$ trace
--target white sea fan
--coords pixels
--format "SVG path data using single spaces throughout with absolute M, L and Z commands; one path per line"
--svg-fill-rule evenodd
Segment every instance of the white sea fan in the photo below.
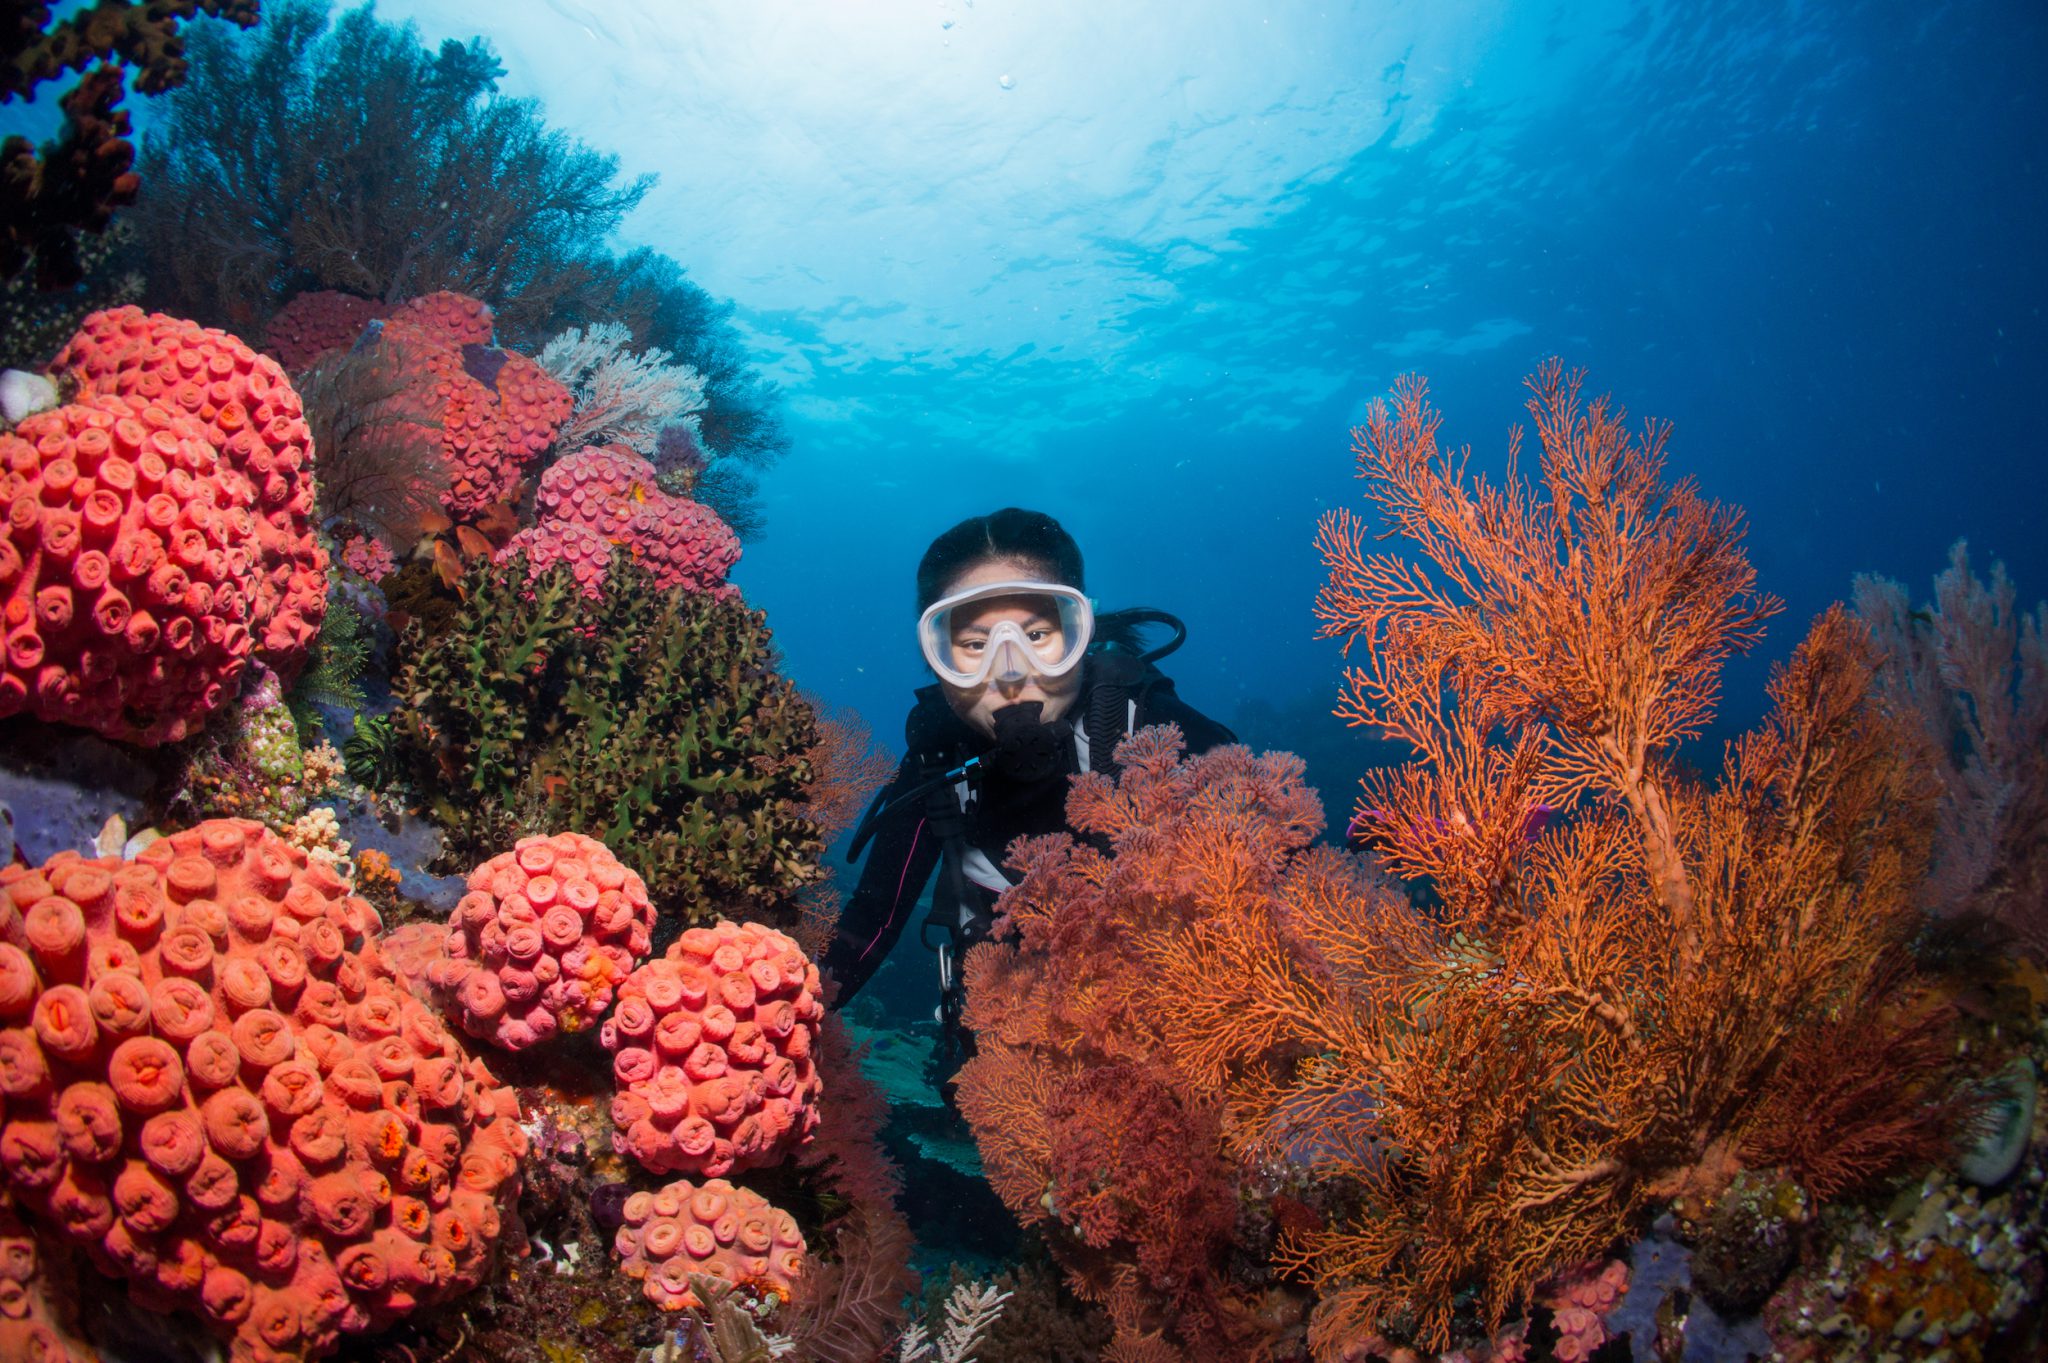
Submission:
M 670 352 L 656 348 L 632 354 L 630 329 L 620 323 L 597 323 L 586 329 L 572 327 L 550 340 L 537 357 L 541 366 L 572 392 L 576 406 L 556 441 L 560 448 L 571 451 L 586 445 L 620 442 L 646 457 L 653 453 L 661 429 L 680 422 L 694 428 L 706 404 L 704 378 L 690 366 L 670 363 Z
M 955 1286 L 946 1306 L 947 1326 L 943 1339 L 932 1341 L 922 1323 L 913 1323 L 902 1338 L 899 1348 L 898 1363 L 973 1363 L 971 1352 L 994 1324 L 1012 1293 L 998 1291 L 995 1286 L 963 1282 Z

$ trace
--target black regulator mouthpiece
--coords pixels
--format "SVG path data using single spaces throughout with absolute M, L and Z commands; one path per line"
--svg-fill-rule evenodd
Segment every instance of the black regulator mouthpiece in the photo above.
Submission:
M 1060 773 L 1064 765 L 1063 740 L 1069 735 L 1065 726 L 1042 721 L 1043 701 L 1021 701 L 993 711 L 995 747 L 988 757 L 990 765 L 1008 779 L 1022 784 L 1042 781 Z

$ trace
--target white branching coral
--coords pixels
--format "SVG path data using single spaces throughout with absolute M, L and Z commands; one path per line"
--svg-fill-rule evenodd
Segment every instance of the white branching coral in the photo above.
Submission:
M 704 379 L 693 367 L 670 363 L 670 352 L 657 348 L 631 354 L 631 331 L 619 323 L 596 323 L 586 330 L 572 327 L 550 340 L 537 358 L 541 366 L 573 393 L 575 408 L 556 441 L 561 448 L 572 451 L 585 445 L 621 442 L 643 456 L 653 455 L 661 429 L 677 423 L 694 427 L 706 404 Z
M 946 1306 L 947 1324 L 943 1337 L 931 1341 L 922 1323 L 911 1324 L 901 1342 L 897 1363 L 973 1363 L 971 1353 L 1002 1313 L 1003 1306 L 1012 1294 L 998 1291 L 995 1286 L 964 1282 L 955 1286 Z

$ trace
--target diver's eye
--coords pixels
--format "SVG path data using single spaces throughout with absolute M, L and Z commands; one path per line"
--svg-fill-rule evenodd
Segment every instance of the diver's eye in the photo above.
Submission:
M 955 645 L 956 650 L 968 653 L 978 653 L 986 647 L 986 639 L 975 638 L 956 640 Z
M 1033 645 L 1045 642 L 1052 637 L 1051 631 L 1044 629 L 1037 629 L 1028 633 L 1027 638 Z

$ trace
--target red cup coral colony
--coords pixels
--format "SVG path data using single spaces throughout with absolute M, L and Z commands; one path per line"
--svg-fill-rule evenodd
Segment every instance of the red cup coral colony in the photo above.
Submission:
M 459 1014 L 465 1031 L 510 1050 L 521 1050 L 558 1033 L 581 1031 L 597 1022 L 611 1005 L 615 982 L 624 980 L 649 950 L 654 914 L 642 877 L 620 864 L 603 844 L 577 833 L 520 839 L 514 850 L 488 860 L 468 875 L 468 890 L 451 917 L 445 941 L 446 957 L 427 965 L 426 980 Z
M 812 1057 L 822 1010 L 817 969 L 789 936 L 758 925 L 722 921 L 713 928 L 690 928 L 662 958 L 638 968 L 619 990 L 619 1004 L 599 1035 L 612 1052 L 619 1091 L 612 1104 L 616 1144 L 652 1171 L 716 1175 L 774 1164 L 808 1137 L 818 1122 L 817 1101 L 822 1085 Z
M 191 1309 L 253 1362 L 311 1357 L 332 1348 L 338 1333 L 382 1329 L 416 1306 L 459 1294 L 482 1281 L 528 1142 L 517 1124 L 517 1100 L 386 972 L 365 936 L 376 915 L 329 870 L 251 820 L 213 820 L 155 843 L 129 863 L 62 853 L 41 867 L 0 868 L 0 1181 L 28 1208 L 147 1305 Z

